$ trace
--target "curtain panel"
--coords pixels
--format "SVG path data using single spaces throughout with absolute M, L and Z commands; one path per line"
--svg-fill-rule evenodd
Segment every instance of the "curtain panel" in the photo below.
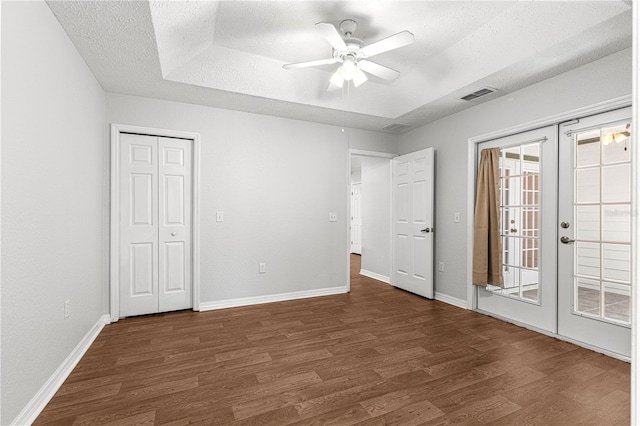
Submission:
M 486 287 L 487 284 L 503 287 L 502 262 L 502 243 L 500 233 L 500 176 L 499 168 L 500 148 L 490 148 L 481 150 L 481 157 L 477 177 L 476 204 L 475 209 L 474 228 L 473 273 L 472 281 L 474 285 Z

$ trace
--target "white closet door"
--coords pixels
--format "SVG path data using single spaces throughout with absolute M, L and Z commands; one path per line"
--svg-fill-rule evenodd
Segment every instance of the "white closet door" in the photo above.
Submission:
M 159 138 L 159 242 L 159 257 L 160 261 L 159 282 L 159 311 L 167 311 L 185 309 L 192 307 L 191 288 L 191 271 L 190 267 L 191 249 L 191 141 L 171 138 Z
M 187 140 L 121 133 L 120 157 L 120 316 L 123 317 L 192 308 L 191 252 L 191 229 L 192 141 Z
M 120 316 L 138 315 L 158 312 L 158 194 L 157 137 L 143 135 L 121 134 L 120 177 L 120 230 Z

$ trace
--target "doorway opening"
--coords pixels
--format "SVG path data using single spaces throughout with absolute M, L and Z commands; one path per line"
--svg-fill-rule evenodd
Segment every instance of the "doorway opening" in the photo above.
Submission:
M 348 236 L 349 245 L 348 252 L 348 280 L 350 289 L 351 279 L 351 272 L 354 261 L 360 265 L 357 273 L 390 284 L 391 255 L 391 160 L 395 154 L 349 149 L 349 180 L 348 203 L 349 207 Z

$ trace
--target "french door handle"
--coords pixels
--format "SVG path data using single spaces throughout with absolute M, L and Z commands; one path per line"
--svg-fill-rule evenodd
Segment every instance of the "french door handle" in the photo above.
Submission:
M 567 244 L 575 242 L 575 240 L 570 238 L 566 236 L 562 236 L 560 239 L 560 240 L 563 244 Z
M 433 228 L 426 228 L 421 230 L 419 231 L 423 233 L 428 233 L 433 231 Z

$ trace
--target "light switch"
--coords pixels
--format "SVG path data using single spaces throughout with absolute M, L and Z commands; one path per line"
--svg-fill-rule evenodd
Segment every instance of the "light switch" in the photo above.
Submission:
M 217 211 L 216 214 L 216 221 L 219 222 L 223 222 L 224 220 L 224 215 L 223 211 Z
M 460 223 L 460 214 L 459 212 L 455 212 L 454 215 L 454 222 L 456 223 Z

